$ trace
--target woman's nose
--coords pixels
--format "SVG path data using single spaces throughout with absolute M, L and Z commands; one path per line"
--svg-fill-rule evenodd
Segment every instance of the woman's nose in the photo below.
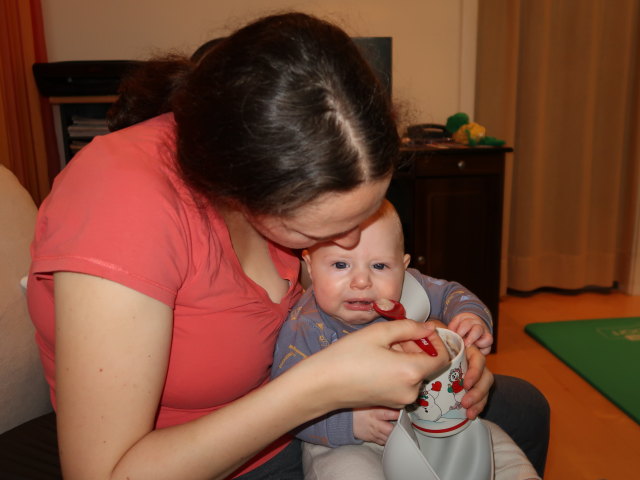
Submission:
M 360 239 L 361 232 L 360 227 L 356 227 L 340 236 L 333 239 L 332 242 L 344 249 L 349 249 L 355 247 L 358 243 Z

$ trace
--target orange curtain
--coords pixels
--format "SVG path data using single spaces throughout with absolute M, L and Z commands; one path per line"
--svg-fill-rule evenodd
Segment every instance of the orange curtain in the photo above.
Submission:
M 32 64 L 37 61 L 44 61 L 44 46 L 41 16 L 41 8 L 39 0 L 2 0 L 0 10 L 0 163 L 8 167 L 31 194 L 38 205 L 48 193 L 50 187 L 48 153 L 50 149 L 46 140 L 51 134 L 47 132 L 45 126 L 50 119 L 43 120 L 42 106 L 32 73 Z
M 479 0 L 478 62 L 475 116 L 478 122 L 514 146 L 512 164 L 508 165 L 506 197 L 509 205 L 504 260 L 505 285 L 516 290 L 528 291 L 543 287 L 578 289 L 590 286 L 608 286 L 625 281 L 625 259 L 630 251 L 629 221 L 635 222 L 638 158 L 638 99 L 640 84 L 638 69 L 640 50 L 640 2 L 636 0 L 535 0 Z

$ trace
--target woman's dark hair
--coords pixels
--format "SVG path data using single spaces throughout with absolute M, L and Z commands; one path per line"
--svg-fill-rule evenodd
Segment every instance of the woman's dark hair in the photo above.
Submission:
M 179 165 L 187 182 L 210 198 L 237 201 L 254 214 L 286 215 L 325 193 L 348 191 L 366 182 L 381 179 L 390 174 L 396 162 L 399 143 L 395 121 L 385 91 L 349 36 L 336 26 L 306 14 L 288 13 L 263 18 L 218 41 L 197 56 L 197 61 L 173 58 L 148 62 L 136 75 L 123 84 L 121 99 L 112 111 L 112 129 L 122 128 L 157 114 L 173 111 L 177 125 Z

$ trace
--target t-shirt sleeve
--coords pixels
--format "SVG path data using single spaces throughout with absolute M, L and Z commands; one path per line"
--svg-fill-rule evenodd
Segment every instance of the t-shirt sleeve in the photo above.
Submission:
M 49 275 L 57 271 L 69 271 L 90 274 L 114 281 L 139 291 L 173 307 L 177 291 L 185 277 L 189 262 L 189 250 L 187 218 L 182 207 L 184 200 L 179 193 L 162 157 L 170 154 L 154 144 L 119 143 L 109 135 L 105 139 L 97 138 L 76 156 L 57 178 L 51 193 L 42 206 L 32 249 L 33 262 L 32 269 L 36 276 Z M 136 156 L 144 156 L 142 161 L 126 161 Z

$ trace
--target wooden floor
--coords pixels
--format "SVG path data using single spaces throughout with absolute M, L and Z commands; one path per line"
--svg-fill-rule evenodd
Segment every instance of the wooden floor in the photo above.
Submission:
M 538 293 L 526 298 L 511 296 L 503 298 L 500 307 L 499 337 L 498 352 L 489 356 L 488 365 L 492 372 L 513 375 L 526 379 L 538 387 L 546 396 L 551 406 L 551 433 L 550 446 L 545 475 L 545 480 L 624 480 L 640 478 L 640 426 L 549 352 L 523 331 L 527 323 L 549 321 L 640 316 L 640 296 L 629 296 L 617 293 L 582 293 L 578 295 L 565 295 L 546 293 Z M 628 381 L 636 382 L 640 381 L 636 378 Z

